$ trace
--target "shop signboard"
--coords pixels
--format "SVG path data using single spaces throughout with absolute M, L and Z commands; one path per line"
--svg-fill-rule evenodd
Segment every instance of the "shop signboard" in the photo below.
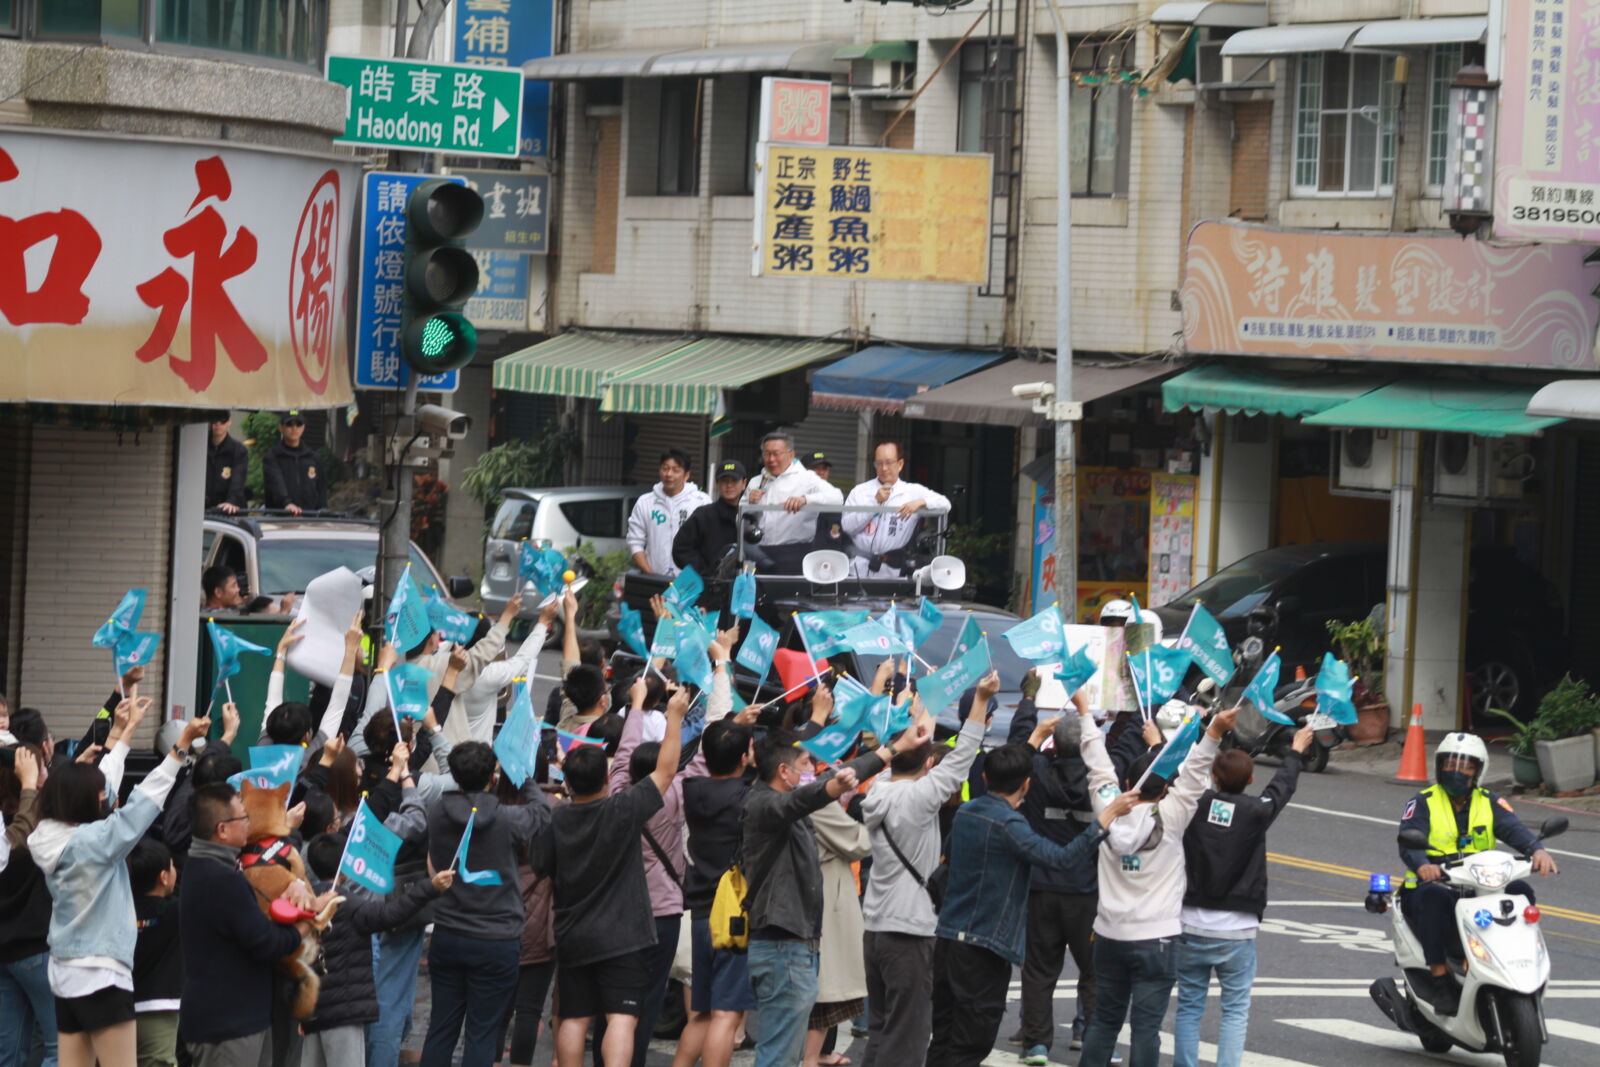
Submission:
M 0 314 L 0 361 L 8 370 L 0 381 L 0 400 L 90 404 L 142 404 L 204 408 L 313 408 L 347 404 L 352 396 L 347 366 L 347 267 L 358 167 L 353 160 L 267 149 L 12 128 L 0 133 L 0 234 Z
M 1504 0 L 1502 51 L 1495 158 L 1495 236 L 1600 244 L 1600 61 L 1600 0 Z
M 459 63 L 519 69 L 526 61 L 551 55 L 554 26 L 554 0 L 457 0 L 455 7 L 455 57 Z M 551 82 L 525 78 L 522 88 L 523 103 L 518 152 L 521 157 L 545 157 L 549 155 L 549 138 Z
M 1150 605 L 1161 605 L 1169 602 L 1192 587 L 1195 512 L 1198 480 L 1195 476 L 1157 472 L 1151 475 L 1148 596 Z
M 550 251 L 548 208 L 551 201 L 551 179 L 549 175 L 507 171 L 453 169 L 451 173 L 461 178 L 484 199 L 484 218 L 470 238 L 474 249 L 545 255 Z
M 762 144 L 758 148 L 753 275 L 768 277 L 939 282 L 982 285 L 988 281 L 992 163 L 990 154 L 939 154 L 850 147 Z
M 480 268 L 479 289 L 463 308 L 463 314 L 479 329 L 527 330 L 529 311 L 529 257 L 514 253 L 473 249 L 472 253 Z
M 825 146 L 829 143 L 832 91 L 831 81 L 767 77 L 762 79 L 759 119 L 760 140 L 784 144 L 804 144 Z
M 1190 232 L 1182 296 L 1184 348 L 1191 354 L 1225 354 L 1528 367 L 1550 370 L 1600 370 L 1596 333 L 1600 301 L 1593 293 L 1600 278 L 1600 264 L 1587 263 L 1585 246 L 1549 244 L 1509 248 L 1450 235 L 1340 233 L 1333 231 L 1288 231 L 1223 221 L 1206 221 Z

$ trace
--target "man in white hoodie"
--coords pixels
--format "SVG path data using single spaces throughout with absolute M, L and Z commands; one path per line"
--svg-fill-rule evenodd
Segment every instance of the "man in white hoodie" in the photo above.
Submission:
M 629 517 L 626 539 L 633 565 L 646 574 L 675 575 L 679 569 L 673 562 L 672 548 L 677 532 L 695 510 L 710 503 L 710 497 L 689 480 L 693 461 L 682 449 L 672 448 L 661 454 L 658 470 L 660 481 L 654 485 L 651 492 L 638 498 Z
M 1162 785 L 1157 803 L 1142 805 L 1110 824 L 1106 845 L 1098 855 L 1099 904 L 1094 927 L 1095 1009 L 1084 1036 L 1080 1067 L 1105 1067 L 1109 1064 L 1125 1017 L 1131 1014 L 1130 1067 L 1156 1067 L 1160 1053 L 1160 1029 L 1176 978 L 1175 953 L 1182 926 L 1180 917 L 1187 883 L 1183 837 L 1202 793 L 1207 789 L 1220 738 L 1233 726 L 1237 708 L 1216 713 L 1204 735 L 1192 748 L 1169 788 Z M 1089 773 L 1088 787 L 1097 814 L 1140 778 L 1161 750 L 1155 749 L 1127 768 L 1127 783 L 1119 783 L 1101 732 L 1085 699 L 1075 696 L 1081 723 L 1080 753 Z M 1146 781 L 1146 790 L 1160 780 Z
M 842 504 L 842 492 L 796 459 L 793 439 L 788 433 L 772 432 L 762 439 L 763 472 L 750 482 L 744 499 L 747 504 L 783 505 L 784 511 L 760 512 L 761 548 L 770 555 L 774 547 L 790 546 L 809 547 L 816 539 L 817 513 L 802 514 L 800 510 L 808 504 Z M 775 559 L 781 573 L 798 573 L 799 557 L 789 558 L 792 553 L 777 553 Z

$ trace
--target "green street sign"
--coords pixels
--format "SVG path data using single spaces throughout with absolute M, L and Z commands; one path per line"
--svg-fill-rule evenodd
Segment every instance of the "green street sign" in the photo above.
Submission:
M 338 143 L 463 155 L 514 157 L 518 156 L 524 81 L 520 69 L 387 58 L 329 55 L 326 60 L 327 79 L 347 88 L 347 128 Z

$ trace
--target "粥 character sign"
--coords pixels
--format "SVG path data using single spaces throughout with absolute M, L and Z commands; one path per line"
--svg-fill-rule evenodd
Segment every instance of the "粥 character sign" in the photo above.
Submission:
M 827 145 L 829 140 L 832 82 L 826 81 L 804 80 L 769 77 L 762 79 L 759 140 L 773 143 Z

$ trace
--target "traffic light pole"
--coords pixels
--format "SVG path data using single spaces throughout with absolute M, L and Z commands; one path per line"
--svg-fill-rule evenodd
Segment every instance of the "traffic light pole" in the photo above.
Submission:
M 1055 591 L 1067 622 L 1078 622 L 1078 542 L 1076 488 L 1075 424 L 1081 417 L 1081 406 L 1073 402 L 1073 371 L 1071 283 L 1071 206 L 1072 202 L 1071 153 L 1071 52 L 1064 18 L 1057 0 L 1049 0 L 1056 27 L 1057 65 L 1056 104 L 1058 115 L 1056 163 L 1057 177 L 1056 264 L 1056 363 L 1055 386 L 1050 411 L 1055 430 Z

